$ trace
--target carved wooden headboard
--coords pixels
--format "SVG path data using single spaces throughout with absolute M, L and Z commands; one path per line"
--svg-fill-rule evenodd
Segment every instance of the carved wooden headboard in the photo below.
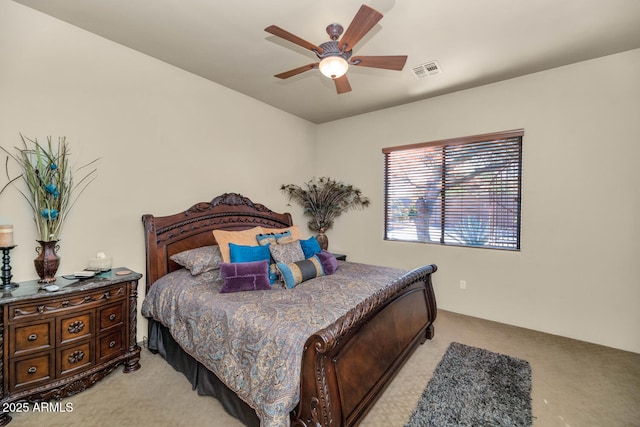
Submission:
M 172 271 L 179 269 L 179 265 L 169 259 L 172 255 L 189 249 L 216 244 L 212 231 L 217 229 L 232 230 L 241 230 L 259 226 L 263 226 L 267 228 L 284 228 L 292 225 L 292 216 L 288 213 L 276 213 L 261 204 L 253 202 L 248 198 L 236 193 L 226 193 L 215 198 L 210 202 L 203 202 L 195 204 L 185 211 L 171 215 L 158 217 L 150 214 L 143 215 L 142 219 L 144 226 L 146 253 L 146 284 L 147 290 L 156 280 Z

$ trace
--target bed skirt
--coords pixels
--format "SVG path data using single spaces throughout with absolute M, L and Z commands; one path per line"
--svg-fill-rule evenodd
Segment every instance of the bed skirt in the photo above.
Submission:
M 238 419 L 248 427 L 259 427 L 260 422 L 256 413 L 247 403 L 242 400 L 210 371 L 182 349 L 174 340 L 167 327 L 152 319 L 148 319 L 149 323 L 148 330 L 148 349 L 153 353 L 158 353 L 177 371 L 183 373 L 192 385 L 192 389 L 196 390 L 199 395 L 213 396 L 221 403 L 227 413 Z

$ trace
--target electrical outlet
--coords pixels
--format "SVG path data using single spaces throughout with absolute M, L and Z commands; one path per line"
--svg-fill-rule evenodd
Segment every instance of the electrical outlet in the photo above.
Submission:
M 459 284 L 460 288 L 461 289 L 466 290 L 467 288 L 467 282 L 464 280 L 460 280 Z

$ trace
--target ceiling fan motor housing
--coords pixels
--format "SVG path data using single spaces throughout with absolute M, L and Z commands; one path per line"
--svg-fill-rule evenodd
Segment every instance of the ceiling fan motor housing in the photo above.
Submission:
M 316 55 L 321 59 L 328 57 L 335 56 L 340 56 L 348 61 L 352 54 L 352 50 L 347 51 L 343 51 L 338 48 L 339 41 L 329 41 L 318 45 L 322 49 L 322 53 L 315 51 Z

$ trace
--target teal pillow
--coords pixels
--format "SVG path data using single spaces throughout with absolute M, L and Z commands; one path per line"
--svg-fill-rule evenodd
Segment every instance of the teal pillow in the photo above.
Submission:
M 238 245 L 233 243 L 229 243 L 230 255 L 230 259 L 231 263 L 265 261 L 271 262 L 270 244 L 266 244 L 265 246 L 250 246 Z M 269 272 L 269 280 L 272 285 L 278 281 L 279 277 L 277 269 L 275 266 L 270 265 Z
M 313 236 L 308 239 L 299 241 L 306 259 L 321 252 L 322 250 L 315 236 Z
M 284 282 L 285 286 L 289 289 L 293 288 L 303 282 L 313 278 L 323 276 L 324 272 L 322 264 L 319 258 L 315 255 L 307 259 L 290 263 L 277 263 L 277 268 Z
M 261 261 L 265 260 L 269 262 L 270 256 L 269 245 L 263 246 L 250 246 L 238 245 L 233 243 L 229 243 L 230 257 L 230 263 L 250 262 Z

